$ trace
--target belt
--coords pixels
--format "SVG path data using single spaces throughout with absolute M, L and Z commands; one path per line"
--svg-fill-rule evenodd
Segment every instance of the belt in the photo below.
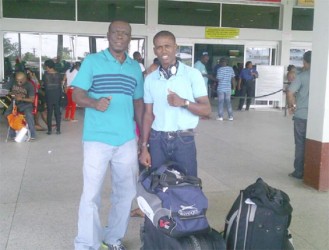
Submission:
M 161 135 L 167 137 L 169 139 L 171 139 L 178 136 L 193 136 L 194 134 L 194 129 L 188 129 L 184 130 L 170 131 L 165 132 L 163 131 L 157 131 L 161 133 Z

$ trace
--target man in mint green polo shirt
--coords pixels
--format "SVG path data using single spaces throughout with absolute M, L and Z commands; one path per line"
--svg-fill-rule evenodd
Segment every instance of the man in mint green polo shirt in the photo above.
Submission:
M 121 241 L 126 233 L 132 201 L 136 194 L 136 184 L 138 168 L 137 144 L 135 130 L 135 120 L 140 128 L 143 109 L 143 76 L 138 62 L 130 58 L 126 53 L 131 37 L 131 26 L 126 21 L 113 21 L 109 27 L 107 36 L 109 43 L 109 48 L 98 53 L 87 56 L 83 62 L 79 71 L 72 84 L 74 86 L 73 99 L 80 106 L 85 108 L 85 113 L 83 133 L 83 146 L 84 152 L 83 175 L 84 185 L 80 202 L 78 228 L 78 234 L 75 239 L 75 250 L 90 249 L 98 250 L 102 242 L 109 248 L 121 250 L 125 249 Z M 107 226 L 102 229 L 99 214 L 102 185 L 109 165 L 111 177 L 111 208 L 108 215 Z
M 140 160 L 141 164 L 154 170 L 158 168 L 169 161 L 175 161 L 178 165 L 177 169 L 186 175 L 197 176 L 197 168 L 196 147 L 194 137 L 194 130 L 197 126 L 199 121 L 199 116 L 208 116 L 211 112 L 211 108 L 207 93 L 201 74 L 198 70 L 178 61 L 176 57 L 176 50 L 177 48 L 176 39 L 173 33 L 164 30 L 157 33 L 153 38 L 154 52 L 159 60 L 160 64 L 159 68 L 146 77 L 144 87 L 144 93 L 145 111 L 143 116 L 143 120 Z

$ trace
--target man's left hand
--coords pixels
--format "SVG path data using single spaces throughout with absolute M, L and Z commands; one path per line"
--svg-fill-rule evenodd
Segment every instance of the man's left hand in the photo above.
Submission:
M 22 101 L 23 99 L 24 98 L 20 95 L 16 95 L 15 98 L 16 101 Z
M 179 107 L 184 106 L 185 100 L 183 99 L 174 92 L 169 89 L 168 90 L 168 94 L 167 99 L 170 106 Z

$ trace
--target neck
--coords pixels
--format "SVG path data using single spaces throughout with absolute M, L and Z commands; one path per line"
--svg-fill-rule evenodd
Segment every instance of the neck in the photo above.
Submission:
M 175 65 L 176 65 L 177 61 L 176 60 L 172 63 L 168 64 L 164 64 L 160 65 L 163 67 L 161 68 L 168 69 L 170 66 Z
M 120 52 L 118 53 L 114 51 L 109 48 L 109 52 L 111 53 L 113 57 L 117 59 L 120 63 L 123 63 L 125 61 L 126 57 L 126 56 L 125 52 Z

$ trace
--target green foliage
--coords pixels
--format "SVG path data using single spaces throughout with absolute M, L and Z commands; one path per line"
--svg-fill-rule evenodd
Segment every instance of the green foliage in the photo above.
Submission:
M 18 56 L 19 54 L 18 47 L 18 43 L 11 43 L 11 42 L 10 38 L 8 38 L 4 37 L 3 44 L 4 42 L 4 56 L 7 57 L 14 58 Z

